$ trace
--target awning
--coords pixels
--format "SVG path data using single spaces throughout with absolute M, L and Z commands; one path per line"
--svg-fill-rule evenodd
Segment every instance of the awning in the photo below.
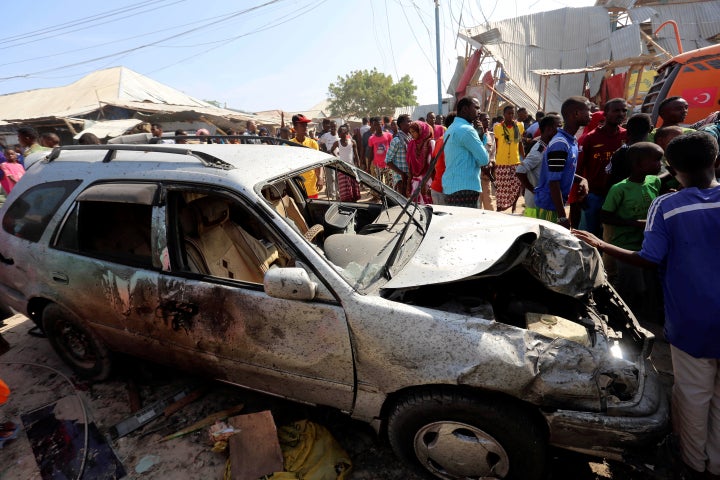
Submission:
M 92 133 L 100 139 L 103 139 L 109 137 L 115 137 L 123 134 L 130 130 L 139 124 L 144 122 L 143 120 L 137 119 L 124 119 L 120 120 L 114 120 L 95 122 L 89 120 L 85 120 L 85 125 L 90 125 L 74 136 L 74 139 L 79 139 L 82 134 L 87 133 Z

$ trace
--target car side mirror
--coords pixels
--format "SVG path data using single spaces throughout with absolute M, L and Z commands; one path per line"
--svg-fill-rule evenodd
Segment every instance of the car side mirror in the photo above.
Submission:
M 317 291 L 317 284 L 310 279 L 306 271 L 301 268 L 283 268 L 275 267 L 267 271 L 264 276 L 264 289 L 266 294 L 272 297 L 285 299 L 298 300 L 311 300 L 315 298 Z

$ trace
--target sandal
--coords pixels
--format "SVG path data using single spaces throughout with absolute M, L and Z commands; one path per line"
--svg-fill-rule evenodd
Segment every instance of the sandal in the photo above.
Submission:
M 17 425 L 12 422 L 7 422 L 0 425 L 0 449 L 2 449 L 5 442 L 16 439 L 18 435 L 19 425 Z
M 33 326 L 27 333 L 32 336 L 39 338 L 46 338 L 46 335 L 42 329 L 38 326 Z

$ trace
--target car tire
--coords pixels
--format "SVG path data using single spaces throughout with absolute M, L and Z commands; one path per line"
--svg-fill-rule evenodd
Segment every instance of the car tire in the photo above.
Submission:
M 44 331 L 53 348 L 63 361 L 73 369 L 77 375 L 87 380 L 100 381 L 107 379 L 111 370 L 111 355 L 109 350 L 100 338 L 84 323 L 72 313 L 55 304 L 50 304 L 43 310 L 42 321 Z
M 388 434 L 391 446 L 398 456 L 428 478 L 454 479 L 459 478 L 487 478 L 537 480 L 544 478 L 547 446 L 546 436 L 543 429 L 526 408 L 506 400 L 486 400 L 449 389 L 426 389 L 409 394 L 396 403 L 388 418 Z

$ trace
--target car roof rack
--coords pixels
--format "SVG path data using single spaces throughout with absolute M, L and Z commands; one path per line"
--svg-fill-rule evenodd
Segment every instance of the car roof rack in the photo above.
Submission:
M 108 151 L 101 162 L 108 163 L 114 159 L 117 151 L 130 151 L 145 152 L 150 151 L 147 144 L 111 144 L 104 145 L 71 145 L 55 147 L 52 151 L 46 158 L 46 162 L 49 163 L 59 158 L 61 151 L 88 151 L 97 150 Z M 172 146 L 153 145 L 151 151 L 155 152 L 168 153 L 187 156 L 193 156 L 199 159 L 202 164 L 206 166 L 227 170 L 234 169 L 234 166 L 216 157 L 205 152 L 196 151 L 191 148 L 178 148 L 178 145 Z
M 215 142 L 210 142 L 210 140 L 215 139 L 223 140 L 228 139 L 235 139 L 240 140 L 240 144 L 245 144 L 247 140 L 260 140 L 263 144 L 276 145 L 285 145 L 297 147 L 303 147 L 310 148 L 297 142 L 290 140 L 286 140 L 278 137 L 253 135 L 190 135 L 164 135 L 161 137 L 152 137 L 149 142 L 143 144 L 162 144 L 163 140 L 194 140 L 199 140 L 204 141 L 199 144 L 218 144 Z

